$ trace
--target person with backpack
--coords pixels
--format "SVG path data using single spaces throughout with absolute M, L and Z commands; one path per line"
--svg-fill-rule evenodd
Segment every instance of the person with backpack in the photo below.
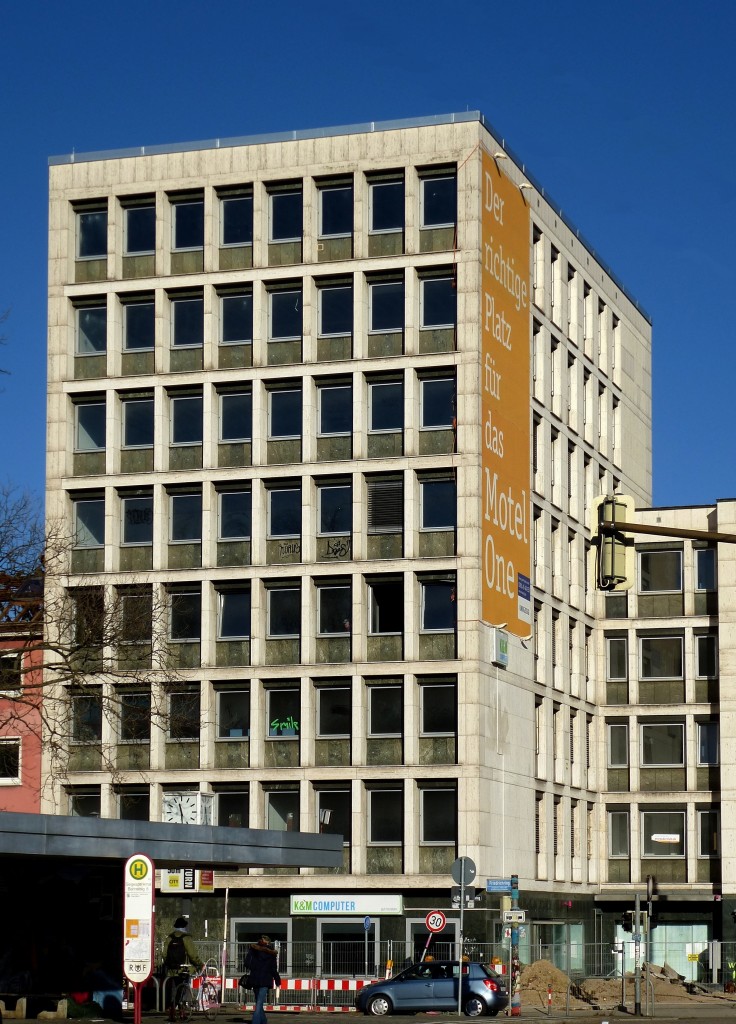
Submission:
M 281 985 L 281 979 L 277 969 L 277 952 L 267 935 L 262 935 L 257 943 L 251 944 L 245 959 L 245 967 L 248 974 L 248 986 L 254 990 L 255 1002 L 252 1024 L 267 1024 L 267 1020 L 264 1010 L 264 1004 L 269 990 Z
M 175 1021 L 175 994 L 179 983 L 189 979 L 189 975 L 185 968 L 190 964 L 199 971 L 204 965 L 194 942 L 188 933 L 189 922 L 187 917 L 178 917 L 175 922 L 173 930 L 169 934 L 164 960 L 164 964 L 167 979 L 175 979 L 171 985 L 168 1009 L 168 1021 Z

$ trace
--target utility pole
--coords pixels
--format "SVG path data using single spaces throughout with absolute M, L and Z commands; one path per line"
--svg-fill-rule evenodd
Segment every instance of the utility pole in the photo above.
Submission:
M 519 933 L 518 914 L 513 914 L 511 940 L 511 975 L 510 979 L 511 993 L 511 1017 L 521 1017 L 521 1000 L 519 988 L 520 961 L 519 954 Z M 519 910 L 518 874 L 511 874 L 511 905 L 512 913 Z
M 634 1016 L 641 1016 L 641 977 L 640 964 L 641 942 L 641 920 L 640 897 L 638 893 L 635 896 L 634 927 L 634 983 L 635 995 Z

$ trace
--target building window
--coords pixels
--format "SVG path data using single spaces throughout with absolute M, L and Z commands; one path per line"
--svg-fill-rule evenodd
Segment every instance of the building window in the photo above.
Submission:
M 124 250 L 126 255 L 141 255 L 155 252 L 156 220 L 156 209 L 154 203 L 126 207 L 124 214 Z
M 454 787 L 444 788 L 423 788 L 420 792 L 421 796 L 420 821 L 421 843 L 425 845 L 444 845 L 455 844 L 457 837 L 457 793 Z
M 640 637 L 640 679 L 683 679 L 683 638 L 679 636 Z
M 150 814 L 150 796 L 148 788 L 141 789 L 127 789 L 119 791 L 119 815 L 121 820 L 131 820 L 148 821 Z
M 123 303 L 123 351 L 132 351 L 153 350 L 155 343 L 155 305 L 153 301 L 138 301 Z
M 323 636 L 342 636 L 349 635 L 351 628 L 352 606 L 352 595 L 350 583 L 331 584 L 324 583 L 317 586 L 318 606 L 318 635 Z
M 101 809 L 101 795 L 99 787 L 82 787 L 68 790 L 68 814 L 71 816 L 94 817 L 100 817 Z
M 703 858 L 720 858 L 719 823 L 719 811 L 712 809 L 698 811 L 698 828 L 699 842 L 698 857 Z
M 202 443 L 203 429 L 203 400 L 201 395 L 189 395 L 171 398 L 171 445 L 198 445 Z
M 321 738 L 328 737 L 349 737 L 351 733 L 351 718 L 352 714 L 351 691 L 349 686 L 318 687 L 317 735 Z
M 252 435 L 252 396 L 250 392 L 238 392 L 236 393 L 224 393 L 219 396 L 220 406 L 220 434 L 219 441 L 224 442 L 250 442 Z
M 267 804 L 267 816 L 266 825 L 268 829 L 279 831 L 300 832 L 299 791 L 279 791 L 277 792 L 270 792 L 266 794 Z
M 323 385 L 318 387 L 319 417 L 319 436 L 343 436 L 350 435 L 352 431 L 353 409 L 352 386 L 349 382 L 345 384 Z
M 606 677 L 608 681 L 626 681 L 628 678 L 628 641 L 626 637 L 606 637 L 607 661 L 607 673 Z
M 250 587 L 233 587 L 220 591 L 218 597 L 219 604 L 218 613 L 218 639 L 222 640 L 249 639 L 251 634 L 251 596 Z
M 94 210 L 78 210 L 77 215 L 77 256 L 78 260 L 93 259 L 102 259 L 107 257 L 107 233 L 108 219 L 107 208 Z
M 173 250 L 178 251 L 196 249 L 202 249 L 204 242 L 204 205 L 203 200 L 190 200 L 173 202 L 172 208 Z
M 251 195 L 238 195 L 234 196 L 221 196 L 220 201 L 221 223 L 221 243 L 222 247 L 251 245 L 253 241 L 253 199 Z
M 200 493 L 175 494 L 170 495 L 170 543 L 185 543 L 200 542 L 202 537 L 202 497 Z
M 297 438 L 301 437 L 302 423 L 302 393 L 300 389 L 292 390 L 275 390 L 269 392 L 269 439 L 278 439 Z
M 629 739 L 628 724 L 624 723 L 609 723 L 607 726 L 608 738 L 608 768 L 617 768 L 628 767 L 629 761 Z
M 684 723 L 653 723 L 641 725 L 641 765 L 647 767 L 670 766 L 684 766 Z
M 449 682 L 423 683 L 420 688 L 421 708 L 421 735 L 428 736 L 451 736 L 455 735 L 457 724 L 457 693 L 456 682 Z
M 429 478 L 420 480 L 421 510 L 421 530 L 427 531 L 454 530 L 457 524 L 457 513 L 456 484 L 454 478 Z
M 352 184 L 346 184 L 320 188 L 318 192 L 319 198 L 319 237 L 323 238 L 340 237 L 347 237 L 353 234 L 353 189 Z
M 353 335 L 353 289 L 351 284 L 319 288 L 318 293 L 319 336 L 323 337 Z
M 241 540 L 249 540 L 251 535 L 251 491 L 223 491 L 218 495 L 219 507 L 219 515 L 218 520 L 219 528 L 218 539 L 222 541 Z
M 120 644 L 150 644 L 152 640 L 153 624 L 153 599 L 152 588 L 145 586 L 120 588 L 118 592 L 118 609 L 120 617 Z
M 368 816 L 368 841 L 370 845 L 401 845 L 403 838 L 403 789 L 375 789 L 369 791 Z
M 446 378 L 428 378 L 421 381 L 421 429 L 444 429 L 451 428 L 455 421 L 455 380 L 453 376 Z
M 369 314 L 370 332 L 383 334 L 403 331 L 405 318 L 404 307 L 404 281 L 383 281 L 371 283 L 369 287 L 369 298 L 370 310 Z
M 301 596 L 299 587 L 283 587 L 275 588 L 268 588 L 268 637 L 277 639 L 288 638 L 298 638 L 300 634 L 301 620 Z
M 128 399 L 122 402 L 123 418 L 123 448 L 151 448 L 154 443 L 154 401 L 152 397 L 142 399 Z
M 204 321 L 204 306 L 202 296 L 198 297 L 184 297 L 171 300 L 171 343 L 174 348 L 191 347 L 201 347 L 203 343 Z
M 123 520 L 122 539 L 122 545 L 151 545 L 153 538 L 153 497 L 149 495 L 136 495 L 122 498 L 122 516 Z
M 287 689 L 272 689 L 268 690 L 267 712 L 268 716 L 268 732 L 270 736 L 290 736 L 295 735 L 299 732 L 300 724 L 300 690 L 296 687 Z
M 368 478 L 366 483 L 368 502 L 367 529 L 369 534 L 386 533 L 399 533 L 403 532 L 404 514 L 403 477 L 386 478 L 382 477 Z
M 102 735 L 102 698 L 99 692 L 80 695 L 72 695 L 71 736 L 72 741 L 79 743 L 93 743 L 101 741 Z
M 240 293 L 242 294 L 221 295 L 220 300 L 221 321 L 220 326 L 221 331 L 220 338 L 221 344 L 248 344 L 252 342 L 253 332 L 253 301 L 251 293 Z
M 437 228 L 455 226 L 457 214 L 457 180 L 455 174 L 426 177 L 421 180 L 421 228 Z
M 403 631 L 403 579 L 386 579 L 369 583 L 369 634 L 374 635 L 400 635 Z
M 302 237 L 302 229 L 303 217 L 302 208 L 303 204 L 301 188 L 274 192 L 269 195 L 270 213 L 270 242 L 287 242 L 300 241 Z
M 352 528 L 352 486 L 348 484 L 318 485 L 319 536 L 350 535 Z
M 105 532 L 105 507 L 104 498 L 86 500 L 82 499 L 74 500 L 74 548 L 99 548 L 104 546 Z
M 609 858 L 629 858 L 629 813 L 625 811 L 608 811 L 608 818 Z
M 302 289 L 289 290 L 273 291 L 269 293 L 270 321 L 269 340 L 274 341 L 282 341 L 297 340 L 302 337 Z
M 420 582 L 421 590 L 421 631 L 426 632 L 454 632 L 456 621 L 456 593 L 454 580 L 429 580 Z
M 639 551 L 639 587 L 640 593 L 665 593 L 682 591 L 682 550 L 677 550 Z
M 149 692 L 125 692 L 120 695 L 120 736 L 121 742 L 128 742 L 149 741 L 151 732 L 151 697 Z
M 170 639 L 175 642 L 196 642 L 200 641 L 201 621 L 201 594 L 199 590 L 193 591 L 173 591 L 170 596 Z
M 269 531 L 268 536 L 272 538 L 281 537 L 301 537 L 301 522 L 302 504 L 300 487 L 292 487 L 288 488 L 275 488 L 268 491 L 269 504 Z
M 377 181 L 370 183 L 370 229 L 373 233 L 402 231 L 404 226 L 404 183 L 403 178 L 391 181 Z
M 420 326 L 424 329 L 455 328 L 457 320 L 457 293 L 455 281 L 452 276 L 426 278 L 421 281 L 421 311 Z
M 107 308 L 105 304 L 76 307 L 76 354 L 81 356 L 102 354 L 106 352 L 107 320 Z
M 20 652 L 0 652 L 0 692 L 4 693 L 15 692 L 20 689 L 22 676 L 22 656 Z
M 246 690 L 222 690 L 217 692 L 217 706 L 218 738 L 223 739 L 237 739 L 249 736 L 250 730 L 250 692 Z
M 704 549 L 696 549 L 695 553 L 696 559 L 696 589 L 699 591 L 716 591 L 716 551 L 713 547 Z
M 404 420 L 404 390 L 402 381 L 374 382 L 369 386 L 370 432 L 397 432 L 403 430 Z
M 661 858 L 683 858 L 685 854 L 685 811 L 644 811 L 641 816 L 642 826 L 642 856 L 646 858 L 650 857 Z
M 697 665 L 696 674 L 697 678 L 716 678 L 718 674 L 718 657 L 717 638 L 715 634 L 705 634 L 695 636 L 697 659 Z
M 320 832 L 324 834 L 343 835 L 343 846 L 350 846 L 352 832 L 351 828 L 352 808 L 351 792 L 348 788 L 343 790 L 319 790 L 317 795 L 318 801 L 318 814 L 320 826 Z
M 711 766 L 719 764 L 719 725 L 717 721 L 697 722 L 698 736 L 698 765 L 703 766 Z
M 201 714 L 200 705 L 200 692 L 194 689 L 170 694 L 169 699 L 169 720 L 168 737 L 173 740 L 198 740 L 200 733 Z
M 247 789 L 243 791 L 225 791 L 217 794 L 217 822 L 218 826 L 242 828 L 247 828 L 249 821 L 249 793 Z
M 403 687 L 399 685 L 374 685 L 368 687 L 369 699 L 369 713 L 368 734 L 373 737 L 382 736 L 401 736 L 403 731 Z
M 105 449 L 106 433 L 106 406 L 105 401 L 80 404 L 75 406 L 76 420 L 76 430 L 75 451 L 82 452 L 101 451 Z

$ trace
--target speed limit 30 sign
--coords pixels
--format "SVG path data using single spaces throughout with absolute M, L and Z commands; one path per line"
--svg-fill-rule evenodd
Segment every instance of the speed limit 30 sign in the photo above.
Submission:
M 429 932 L 434 933 L 439 933 L 446 927 L 446 915 L 441 911 L 437 910 L 429 913 L 425 919 L 425 924 Z

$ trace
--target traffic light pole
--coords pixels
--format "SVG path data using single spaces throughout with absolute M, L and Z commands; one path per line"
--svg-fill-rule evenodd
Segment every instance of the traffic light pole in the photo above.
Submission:
M 520 965 L 519 948 L 519 926 L 516 915 L 513 916 L 511 936 L 511 972 L 510 979 L 511 1001 L 511 1017 L 521 1017 L 521 1000 L 519 986 Z M 518 875 L 511 874 L 511 911 L 518 911 L 519 905 Z
M 651 524 L 639 524 L 627 521 L 611 520 L 602 520 L 599 525 L 599 530 L 603 532 L 645 534 L 666 536 L 690 539 L 699 539 L 725 543 L 736 543 L 736 534 L 732 534 L 713 531 L 707 531 L 675 527 L 669 527 Z
M 638 893 L 635 896 L 634 927 L 634 987 L 635 995 L 634 1016 L 641 1016 L 641 966 L 640 962 L 641 944 L 641 920 L 640 897 Z

